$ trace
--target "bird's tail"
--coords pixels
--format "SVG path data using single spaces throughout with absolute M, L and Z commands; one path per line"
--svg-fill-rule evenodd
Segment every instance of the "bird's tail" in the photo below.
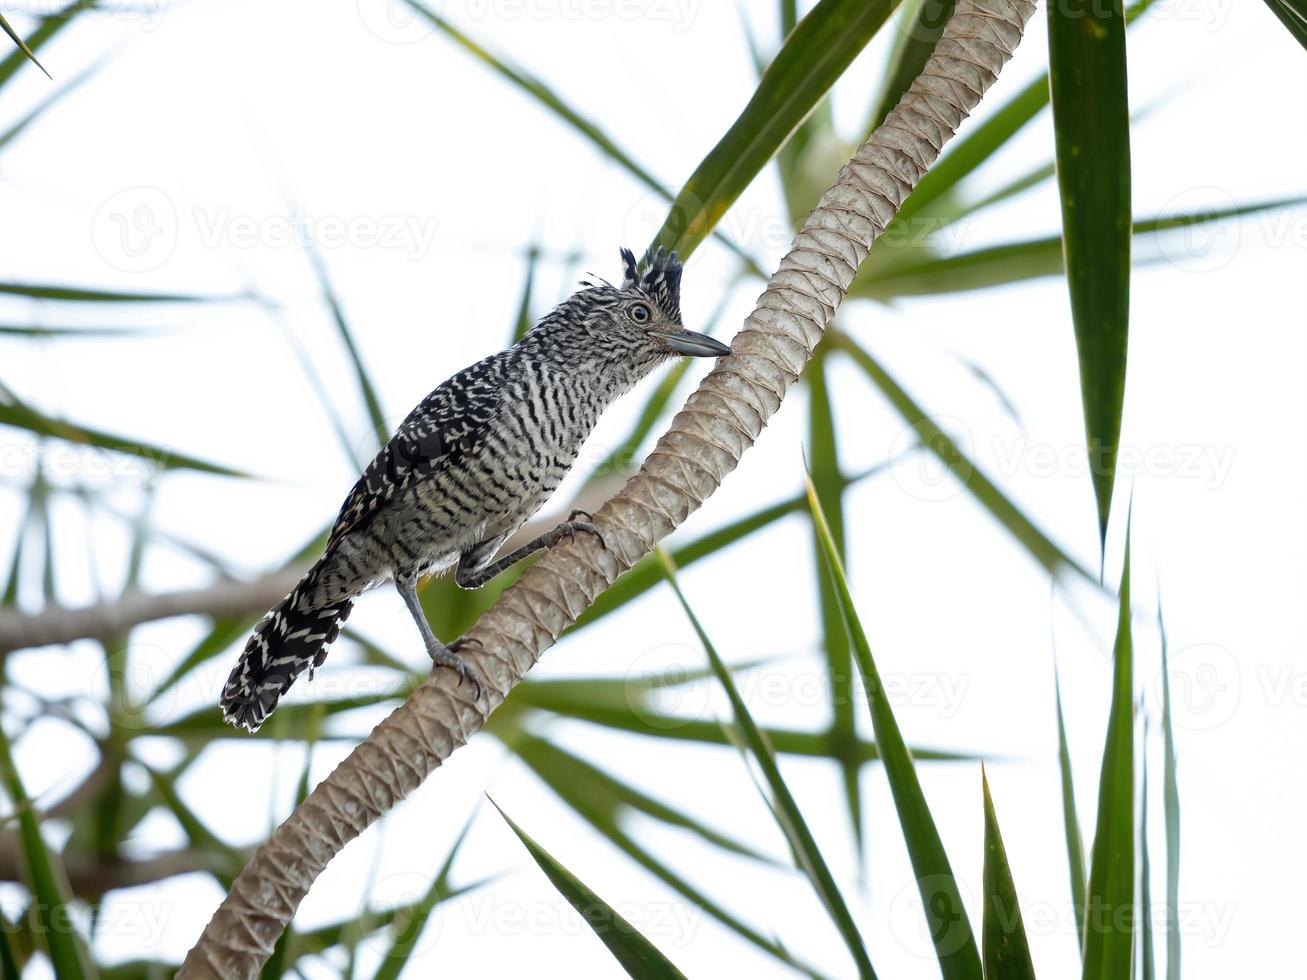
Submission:
M 291 593 L 264 616 L 256 626 L 223 689 L 220 704 L 226 722 L 256 732 L 303 669 L 320 667 L 326 656 L 328 647 L 337 637 L 352 608 L 352 600 L 347 598 L 322 608 L 304 609 L 313 573 L 311 571 Z

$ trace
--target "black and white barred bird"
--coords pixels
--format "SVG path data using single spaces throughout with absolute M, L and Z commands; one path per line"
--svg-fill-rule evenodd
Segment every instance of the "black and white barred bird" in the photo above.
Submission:
M 293 590 L 259 622 L 224 687 L 220 703 L 227 722 L 256 731 L 300 673 L 323 662 L 358 594 L 392 579 L 417 624 L 432 660 L 477 683 L 467 664 L 433 634 L 420 606 L 415 586 L 421 576 L 454 568 L 458 586 L 477 589 L 507 567 L 579 530 L 595 530 L 583 521 L 570 520 L 497 561 L 493 558 L 503 542 L 541 508 L 573 464 L 604 408 L 662 363 L 678 355 L 725 356 L 732 352 L 725 344 L 683 328 L 680 307 L 681 266 L 674 251 L 646 253 L 642 272 L 630 251 L 622 249 L 624 278 L 620 286 L 587 284 L 540 321 L 520 342 L 459 372 L 438 387 L 413 410 L 367 468 L 345 500 L 323 554 Z

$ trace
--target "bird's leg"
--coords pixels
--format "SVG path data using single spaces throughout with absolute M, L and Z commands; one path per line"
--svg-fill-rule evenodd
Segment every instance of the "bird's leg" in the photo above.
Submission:
M 468 680 L 474 685 L 475 696 L 479 701 L 481 694 L 481 684 L 475 673 L 463 658 L 452 649 L 441 642 L 434 634 L 421 607 L 416 588 L 416 576 L 404 578 L 395 577 L 396 587 L 418 627 L 433 665 L 448 667 L 456 671 L 461 680 Z
M 485 551 L 477 547 L 463 555 L 456 569 L 455 578 L 457 584 L 463 589 L 477 589 L 505 570 L 537 552 L 554 546 L 564 538 L 575 539 L 577 532 L 584 531 L 595 535 L 604 544 L 602 533 L 590 522 L 575 519 L 579 514 L 589 518 L 589 514 L 580 510 L 574 510 L 567 520 L 503 557 L 489 564 L 479 565 L 478 560 Z

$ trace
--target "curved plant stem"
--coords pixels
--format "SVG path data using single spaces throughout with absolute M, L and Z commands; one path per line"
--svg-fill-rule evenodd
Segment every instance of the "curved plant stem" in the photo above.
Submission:
M 718 486 L 756 439 L 805 366 L 870 247 L 1013 52 L 1035 4 L 1029 0 L 961 0 L 931 58 L 889 117 L 856 152 L 810 215 L 732 345 L 734 355 L 721 359 L 674 419 L 635 478 L 592 516 L 604 539 L 587 534 L 553 548 L 508 589 L 465 636 L 464 655 L 482 680 L 482 699 L 473 701 L 470 685 L 456 686 L 447 670 L 435 672 L 330 774 L 256 852 L 181 967 L 180 978 L 220 977 L 229 980 L 256 977 L 314 880 L 338 851 L 413 790 L 473 734 L 554 641 L 617 578 L 688 517 Z

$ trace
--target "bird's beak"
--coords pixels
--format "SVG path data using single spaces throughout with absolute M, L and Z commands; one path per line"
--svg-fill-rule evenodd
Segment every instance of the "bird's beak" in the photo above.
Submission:
M 729 346 L 703 334 L 684 330 L 676 332 L 651 332 L 651 335 L 661 339 L 669 349 L 679 354 L 697 357 L 717 357 L 730 355 L 733 351 Z

